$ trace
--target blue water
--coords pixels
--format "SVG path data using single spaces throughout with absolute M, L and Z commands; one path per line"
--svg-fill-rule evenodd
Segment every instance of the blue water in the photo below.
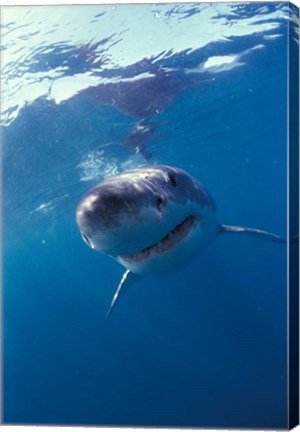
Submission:
M 94 6 L 20 7 L 2 8 L 2 124 L 4 185 L 3 262 L 3 361 L 4 421 L 10 423 L 86 424 L 209 427 L 282 428 L 287 426 L 286 247 L 256 238 L 227 235 L 218 239 L 184 271 L 170 276 L 146 278 L 127 290 L 109 321 L 103 319 L 124 270 L 110 258 L 92 251 L 82 241 L 75 220 L 75 209 L 83 193 L 103 179 L 129 168 L 155 163 L 178 166 L 193 175 L 207 187 L 216 201 L 220 223 L 258 227 L 286 237 L 287 51 L 289 4 L 273 3 L 254 3 Z

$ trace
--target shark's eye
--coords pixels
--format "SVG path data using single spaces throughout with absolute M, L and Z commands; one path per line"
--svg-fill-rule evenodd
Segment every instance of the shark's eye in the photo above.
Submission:
M 163 203 L 163 199 L 160 197 L 158 197 L 156 201 L 156 205 L 159 211 L 160 209 L 161 211 L 161 207 Z
M 170 181 L 175 188 L 177 184 L 175 175 L 171 173 L 168 174 Z

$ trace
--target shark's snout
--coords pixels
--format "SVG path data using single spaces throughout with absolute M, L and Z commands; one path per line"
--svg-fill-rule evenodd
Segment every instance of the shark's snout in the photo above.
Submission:
M 122 192 L 105 187 L 107 185 L 100 185 L 89 192 L 84 196 L 78 206 L 76 214 L 78 225 L 82 232 L 92 233 L 99 230 L 111 229 L 119 224 L 124 214 L 134 214 L 138 212 L 137 204 L 132 194 Z
M 141 236 L 137 234 L 142 225 L 147 232 L 147 225 L 151 226 L 160 220 L 162 212 L 166 202 L 166 198 L 160 194 L 154 191 L 144 190 L 140 187 L 131 183 L 122 181 L 116 182 L 106 181 L 97 186 L 84 195 L 77 208 L 76 215 L 76 220 L 83 239 L 86 244 L 93 249 L 112 255 L 118 255 L 121 253 L 131 253 L 131 247 L 142 247 L 141 240 Z

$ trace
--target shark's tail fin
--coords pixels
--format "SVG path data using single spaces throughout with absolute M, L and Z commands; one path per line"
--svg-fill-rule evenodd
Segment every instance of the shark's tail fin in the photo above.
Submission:
M 130 286 L 142 277 L 132 273 L 128 268 L 123 275 L 116 291 L 110 306 L 105 316 L 105 321 L 110 316 L 115 305 L 119 297 L 120 292 L 126 281 L 126 287 Z
M 272 241 L 279 243 L 285 243 L 287 242 L 278 235 L 262 230 L 254 228 L 236 226 L 224 225 L 220 224 L 219 227 L 219 232 L 220 234 L 227 233 L 235 233 L 246 234 L 248 235 L 261 237 L 266 239 Z

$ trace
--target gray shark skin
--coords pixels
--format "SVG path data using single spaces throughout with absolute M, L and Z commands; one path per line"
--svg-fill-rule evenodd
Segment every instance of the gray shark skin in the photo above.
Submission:
M 222 225 L 218 222 L 216 206 L 213 199 L 207 189 L 186 172 L 178 168 L 164 165 L 152 165 L 127 171 L 107 179 L 88 191 L 82 198 L 77 208 L 76 219 L 83 240 L 90 248 L 108 255 L 125 267 L 126 270 L 118 287 L 106 317 L 110 315 L 125 281 L 127 286 L 142 277 L 153 274 L 160 275 L 176 272 L 185 267 L 217 237 L 225 233 L 238 233 L 256 236 L 280 243 L 285 241 L 277 235 L 255 228 Z

